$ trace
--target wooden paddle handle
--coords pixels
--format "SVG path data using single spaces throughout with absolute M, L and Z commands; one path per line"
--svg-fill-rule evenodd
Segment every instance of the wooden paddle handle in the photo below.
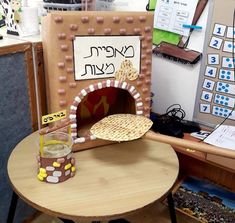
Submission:
M 173 146 L 177 146 L 203 152 L 205 153 L 212 154 L 224 157 L 235 159 L 235 151 L 218 147 L 207 144 L 203 142 L 197 142 L 185 139 L 178 138 L 161 134 L 156 133 L 152 131 L 148 131 L 145 135 L 145 139 L 146 138 L 169 144 Z

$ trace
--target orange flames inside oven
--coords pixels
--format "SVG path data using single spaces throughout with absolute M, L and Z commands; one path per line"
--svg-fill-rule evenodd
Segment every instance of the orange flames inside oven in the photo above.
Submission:
M 89 93 L 83 100 L 78 107 L 77 112 L 77 117 L 81 120 L 89 119 L 92 118 L 99 119 L 106 116 L 107 115 L 109 111 L 111 106 L 116 102 L 118 91 L 118 89 L 114 88 L 110 87 L 112 88 L 105 88 Z

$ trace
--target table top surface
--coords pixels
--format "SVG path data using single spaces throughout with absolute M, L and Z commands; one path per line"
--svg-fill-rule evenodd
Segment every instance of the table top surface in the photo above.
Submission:
M 11 183 L 15 191 L 22 199 L 35 208 L 45 213 L 59 217 L 75 220 L 82 219 L 90 219 L 94 220 L 111 219 L 124 216 L 127 214 L 142 208 L 150 204 L 164 196 L 172 187 L 177 178 L 179 169 L 178 159 L 175 152 L 170 145 L 147 139 L 140 139 L 133 141 L 123 143 L 119 143 L 74 153 L 77 171 L 75 176 L 62 183 L 52 184 L 44 182 L 40 182 L 37 178 L 37 165 L 36 156 L 38 152 L 36 145 L 36 141 L 39 133 L 35 132 L 27 137 L 18 144 L 11 154 L 8 163 L 8 172 Z

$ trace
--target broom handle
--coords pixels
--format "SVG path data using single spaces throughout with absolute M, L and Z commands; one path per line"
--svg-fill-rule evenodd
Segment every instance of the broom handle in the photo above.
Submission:
M 201 142 L 197 142 L 185 139 L 178 138 L 161 134 L 156 133 L 152 131 L 148 131 L 145 135 L 145 139 L 146 138 L 169 144 L 173 146 L 177 146 L 185 148 L 194 149 L 192 150 L 200 151 L 205 153 L 212 154 L 224 157 L 229 158 L 235 159 L 235 152 L 234 150 L 226 149 L 214 146 Z

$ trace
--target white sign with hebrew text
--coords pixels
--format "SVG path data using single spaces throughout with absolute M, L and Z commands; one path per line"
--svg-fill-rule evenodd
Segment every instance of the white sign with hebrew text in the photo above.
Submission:
M 76 80 L 83 80 L 114 77 L 116 71 L 120 69 L 121 63 L 125 60 L 130 60 L 139 74 L 140 68 L 140 47 L 141 45 L 140 36 L 76 36 L 73 43 L 74 53 L 75 79 Z

